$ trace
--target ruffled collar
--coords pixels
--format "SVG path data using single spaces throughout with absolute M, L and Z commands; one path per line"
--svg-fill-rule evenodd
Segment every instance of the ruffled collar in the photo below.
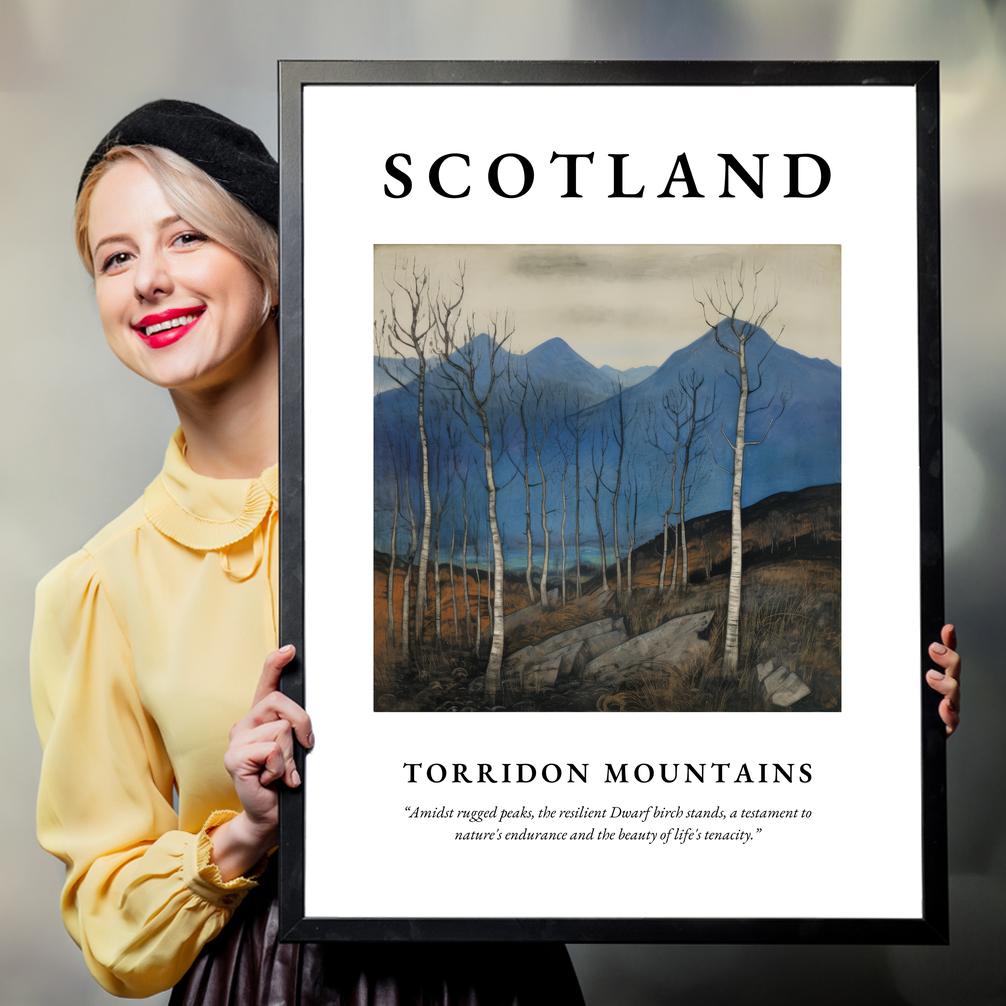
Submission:
M 145 516 L 159 531 L 186 547 L 201 551 L 213 551 L 226 548 L 251 534 L 260 524 L 271 508 L 276 508 L 278 501 L 278 465 L 267 468 L 258 479 L 217 479 L 197 474 L 187 464 L 184 454 L 184 438 L 180 426 L 171 437 L 162 471 L 146 490 L 142 501 Z

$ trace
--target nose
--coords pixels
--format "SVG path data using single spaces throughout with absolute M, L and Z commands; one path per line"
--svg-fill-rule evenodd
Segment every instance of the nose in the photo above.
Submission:
M 169 266 L 166 256 L 158 249 L 152 249 L 145 254 L 141 254 L 134 270 L 134 291 L 138 301 L 154 302 L 172 293 L 173 287 Z

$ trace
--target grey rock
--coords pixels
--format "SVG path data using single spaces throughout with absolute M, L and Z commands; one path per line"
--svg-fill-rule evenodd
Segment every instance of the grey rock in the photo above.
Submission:
M 514 671 L 522 664 L 540 663 L 547 657 L 552 656 L 557 667 L 561 658 L 571 646 L 575 646 L 594 636 L 612 630 L 615 624 L 613 618 L 604 618 L 551 636 L 539 643 L 514 651 L 505 658 L 502 665 L 504 674 Z
M 627 641 L 628 637 L 624 629 L 624 619 L 619 619 L 614 628 L 610 631 L 595 636 L 582 644 L 572 658 L 568 675 L 579 676 L 582 672 L 584 667 L 596 658 Z
M 584 644 L 572 649 L 563 655 L 560 662 L 558 670 L 558 679 L 568 678 L 571 673 L 578 653 L 581 651 Z
M 797 673 L 791 672 L 784 664 L 775 670 L 773 660 L 757 665 L 756 670 L 766 696 L 771 699 L 773 704 L 784 708 L 788 708 L 810 693 L 811 689 Z
M 635 670 L 666 669 L 663 665 L 675 664 L 709 650 L 709 641 L 698 639 L 698 634 L 708 628 L 715 612 L 707 611 L 672 619 L 655 629 L 615 646 L 584 665 L 582 675 L 584 682 L 616 680 Z

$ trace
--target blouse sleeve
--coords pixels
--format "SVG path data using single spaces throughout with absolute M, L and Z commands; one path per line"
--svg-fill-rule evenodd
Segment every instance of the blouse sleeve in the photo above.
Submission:
M 172 987 L 184 975 L 205 943 L 217 936 L 255 881 L 244 877 L 225 882 L 210 860 L 211 843 L 206 831 L 235 815 L 233 811 L 215 812 L 197 835 L 180 831 L 172 802 L 173 773 L 157 727 L 140 702 L 130 647 L 100 585 L 93 558 L 85 551 L 68 558 L 38 585 L 31 651 L 31 678 L 34 715 L 44 750 L 37 810 L 39 844 L 66 864 L 61 910 L 67 930 L 82 949 L 90 971 L 103 988 L 117 996 L 144 997 Z

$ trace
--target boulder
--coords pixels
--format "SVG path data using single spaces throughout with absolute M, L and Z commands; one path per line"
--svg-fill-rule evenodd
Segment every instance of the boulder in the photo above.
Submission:
M 540 643 L 514 651 L 503 660 L 502 669 L 504 679 L 512 680 L 519 679 L 522 688 L 534 690 L 555 683 L 558 678 L 567 676 L 572 672 L 574 660 L 584 644 L 602 635 L 616 638 L 608 645 L 613 645 L 626 638 L 623 619 L 605 618 L 552 635 Z
M 615 620 L 611 618 L 604 618 L 552 635 L 539 643 L 519 649 L 508 655 L 503 662 L 504 673 L 510 668 L 531 662 L 539 662 L 547 656 L 553 654 L 557 655 L 555 662 L 557 667 L 561 651 L 565 651 L 571 645 L 581 643 L 593 636 L 610 631 L 614 628 Z
M 811 689 L 800 676 L 783 665 L 775 670 L 773 660 L 756 665 L 757 674 L 763 688 L 766 698 L 771 698 L 773 704 L 784 708 L 788 708 L 810 693 Z
M 584 643 L 577 648 L 572 650 L 564 654 L 561 659 L 558 669 L 558 678 L 563 679 L 568 678 L 572 671 L 574 663 L 578 653 L 582 650 Z
M 667 669 L 660 665 L 677 664 L 707 651 L 710 645 L 708 640 L 699 639 L 699 633 L 707 629 L 713 617 L 713 610 L 674 618 L 651 631 L 627 640 L 596 657 L 584 665 L 582 675 L 584 682 L 617 680 L 630 672 L 641 670 Z
M 573 676 L 580 676 L 585 666 L 593 660 L 617 646 L 627 641 L 628 638 L 624 628 L 624 619 L 619 619 L 612 630 L 595 636 L 583 643 L 572 657 L 569 668 L 567 673 Z

